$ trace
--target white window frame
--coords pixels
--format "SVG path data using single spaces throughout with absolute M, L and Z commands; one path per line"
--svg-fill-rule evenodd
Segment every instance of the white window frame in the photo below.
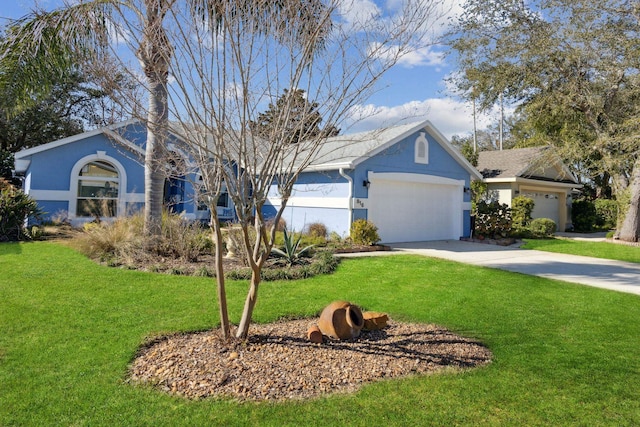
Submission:
M 420 135 L 416 138 L 414 148 L 414 162 L 420 164 L 429 164 L 429 143 L 426 137 L 426 132 L 420 132 Z
M 80 216 L 76 215 L 79 195 L 78 193 L 79 181 L 84 178 L 79 175 L 83 167 L 92 162 L 100 161 L 111 164 L 117 170 L 118 176 L 118 196 L 116 200 L 116 216 L 120 216 L 124 214 L 126 200 L 125 196 L 127 188 L 127 178 L 126 171 L 122 164 L 114 158 L 108 155 L 103 151 L 99 151 L 95 154 L 89 155 L 82 158 L 76 162 L 72 169 L 70 177 L 70 191 L 69 210 L 68 214 L 70 219 L 88 219 L 92 217 Z

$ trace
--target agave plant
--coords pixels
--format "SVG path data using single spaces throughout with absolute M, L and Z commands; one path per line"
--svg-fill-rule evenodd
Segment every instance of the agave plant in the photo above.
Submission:
M 305 257 L 314 245 L 307 246 L 299 250 L 302 234 L 299 234 L 296 238 L 295 233 L 290 234 L 285 226 L 283 231 L 284 235 L 284 244 L 283 249 L 275 248 L 272 249 L 272 254 L 280 258 L 283 258 L 289 266 L 293 265 L 300 262 L 301 258 Z

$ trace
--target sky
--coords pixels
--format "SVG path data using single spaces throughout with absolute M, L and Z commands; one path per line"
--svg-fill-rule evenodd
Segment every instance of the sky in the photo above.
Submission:
M 454 135 L 469 135 L 473 129 L 473 117 L 471 105 L 456 97 L 446 79 L 456 71 L 454 59 L 445 55 L 446 47 L 436 44 L 416 51 L 404 57 L 392 68 L 387 72 L 379 83 L 376 92 L 363 104 L 359 108 L 372 114 L 349 129 L 348 132 L 367 130 L 377 127 L 381 123 L 394 123 L 404 120 L 409 121 L 430 120 L 439 131 L 449 139 Z M 28 13 L 34 5 L 34 0 L 0 0 L 0 25 L 5 26 L 7 18 L 13 19 L 21 17 Z M 444 0 L 447 13 L 443 21 L 432 26 L 437 33 L 442 33 L 446 28 L 447 19 L 455 18 L 456 13 L 461 12 L 461 0 Z M 496 112 L 478 116 L 477 122 L 478 130 L 498 121 Z M 373 0 L 344 0 L 353 3 L 353 10 L 365 11 L 376 6 Z M 39 0 L 38 4 L 49 11 L 61 0 Z M 403 0 L 385 0 L 385 7 L 391 7 Z

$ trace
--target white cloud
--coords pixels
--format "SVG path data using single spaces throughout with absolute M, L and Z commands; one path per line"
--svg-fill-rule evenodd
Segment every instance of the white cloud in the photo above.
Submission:
M 360 28 L 366 23 L 371 21 L 372 18 L 380 15 L 381 11 L 373 0 L 344 0 L 338 2 L 338 12 L 344 21 L 345 21 L 346 27 L 353 27 Z
M 398 63 L 399 65 L 408 67 L 421 66 L 440 66 L 444 64 L 444 55 L 440 52 L 435 51 L 432 47 L 426 47 L 409 53 L 401 57 Z
M 452 98 L 433 98 L 420 101 L 412 101 L 396 106 L 377 106 L 372 104 L 358 105 L 352 110 L 353 124 L 343 131 L 349 133 L 375 129 L 383 127 L 427 119 L 432 122 L 439 131 L 449 139 L 454 135 L 469 135 L 473 129 L 473 118 L 472 107 L 468 104 Z M 478 115 L 477 124 L 478 129 L 483 129 L 495 121 L 495 112 Z

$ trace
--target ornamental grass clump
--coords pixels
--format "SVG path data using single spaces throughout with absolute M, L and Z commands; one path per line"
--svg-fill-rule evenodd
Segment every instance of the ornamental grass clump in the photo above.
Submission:
M 213 243 L 208 235 L 208 231 L 196 223 L 190 222 L 179 216 L 165 213 L 162 222 L 162 234 L 150 247 L 145 241 L 143 229 L 144 221 L 142 215 L 134 215 L 118 219 L 112 222 L 89 223 L 84 225 L 84 233 L 73 242 L 77 249 L 89 257 L 113 265 L 133 265 L 138 263 L 148 252 L 168 258 L 190 261 L 196 261 L 200 255 L 211 254 Z

